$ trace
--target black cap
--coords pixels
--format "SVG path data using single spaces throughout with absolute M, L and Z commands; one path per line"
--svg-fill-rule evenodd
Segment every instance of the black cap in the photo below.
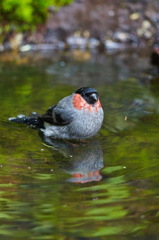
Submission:
M 88 95 L 92 93 L 98 93 L 96 89 L 88 87 L 83 87 L 79 89 L 74 93 L 77 93 L 83 95 Z

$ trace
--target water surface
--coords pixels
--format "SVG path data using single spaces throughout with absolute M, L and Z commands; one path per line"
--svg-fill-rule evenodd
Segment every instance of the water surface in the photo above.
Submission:
M 159 87 L 156 76 L 150 81 L 151 76 L 148 56 L 142 56 L 132 53 L 125 53 L 103 56 L 79 54 L 76 50 L 72 55 L 52 54 L 50 59 L 37 62 L 31 60 L 26 64 L 0 63 L 0 110 L 1 114 L 0 125 L 0 209 L 0 231 L 1 239 L 58 239 L 62 240 L 95 239 L 158 239 L 159 231 L 159 133 L 159 120 L 158 93 Z M 95 87 L 98 91 L 105 114 L 104 122 L 101 130 L 97 136 L 82 143 L 71 143 L 43 137 L 40 132 L 24 125 L 8 122 L 7 118 L 23 114 L 28 115 L 33 111 L 42 114 L 51 106 L 80 87 L 85 85 Z

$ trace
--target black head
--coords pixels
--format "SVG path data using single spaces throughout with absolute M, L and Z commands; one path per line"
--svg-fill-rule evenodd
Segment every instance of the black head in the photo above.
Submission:
M 83 87 L 79 89 L 74 93 L 76 93 L 80 94 L 85 101 L 89 104 L 93 105 L 94 104 L 98 101 L 98 93 L 96 89 L 88 87 Z

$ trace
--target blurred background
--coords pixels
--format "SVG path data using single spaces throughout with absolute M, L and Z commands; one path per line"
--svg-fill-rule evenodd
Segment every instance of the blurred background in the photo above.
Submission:
M 96 47 L 99 43 L 103 43 L 107 48 L 120 47 L 122 46 L 113 44 L 113 42 L 126 44 L 130 47 L 143 48 L 151 46 L 158 40 L 159 30 L 159 18 L 158 13 L 159 9 L 158 1 L 154 0 L 150 1 L 146 0 L 137 1 L 137 0 L 112 1 L 106 0 L 91 0 L 77 0 L 73 1 L 69 0 L 48 0 L 44 1 L 28 0 L 21 1 L 13 0 L 2 0 L 0 4 L 0 36 L 1 50 L 21 48 L 21 46 L 37 44 L 45 44 L 44 46 L 39 46 L 39 48 L 62 48 L 66 49 L 75 45 L 85 48 L 88 47 Z M 29 50 L 34 46 L 28 46 L 21 49 L 22 51 Z M 48 47 L 46 44 L 51 44 Z
M 158 0 L 59 0 L 0 0 L 0 7 L 0 240 L 47 240 L 108 240 L 159 240 L 159 139 L 158 135 L 159 127 L 159 4 Z M 105 115 L 103 125 L 97 136 L 84 142 L 71 143 L 44 137 L 41 132 L 25 125 L 9 122 L 8 118 L 24 115 L 28 116 L 33 113 L 42 114 L 50 107 L 66 96 L 83 86 L 88 86 L 97 88 Z

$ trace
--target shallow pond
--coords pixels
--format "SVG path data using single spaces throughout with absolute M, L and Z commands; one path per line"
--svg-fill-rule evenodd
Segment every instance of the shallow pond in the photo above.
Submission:
M 123 239 L 158 239 L 159 233 L 159 120 L 159 85 L 156 77 L 150 80 L 151 76 L 148 56 L 142 56 L 132 53 L 124 53 L 102 56 L 74 51 L 71 55 L 52 53 L 50 59 L 45 59 L 36 63 L 30 59 L 30 63 L 20 64 L 0 62 L 0 110 L 1 114 L 0 125 L 0 229 L 1 239 L 56 239 L 60 240 Z M 84 142 L 73 144 L 67 142 L 44 138 L 40 132 L 24 125 L 8 122 L 8 118 L 23 114 L 28 115 L 33 111 L 42 114 L 52 105 L 57 103 L 60 99 L 82 86 L 94 86 L 98 91 L 105 114 L 104 122 L 101 130 L 97 136 Z

